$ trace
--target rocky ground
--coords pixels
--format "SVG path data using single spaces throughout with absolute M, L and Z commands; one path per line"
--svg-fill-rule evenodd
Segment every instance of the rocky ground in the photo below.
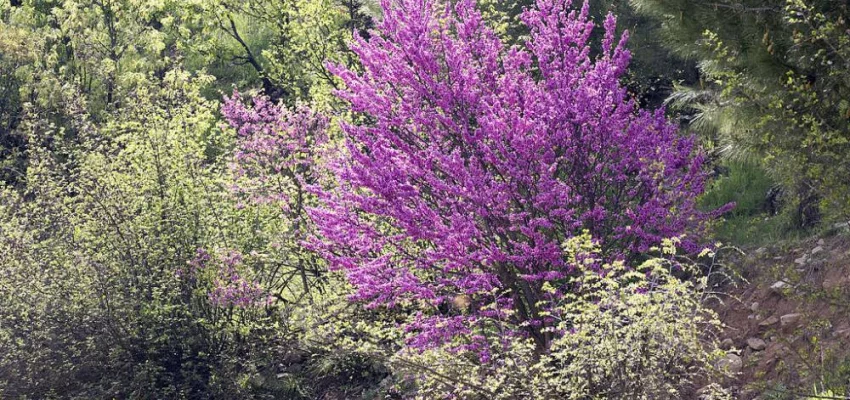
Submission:
M 726 328 L 720 335 L 724 348 L 737 350 L 720 362 L 738 375 L 730 383 L 738 399 L 799 399 L 813 393 L 815 389 L 830 388 L 844 390 L 850 388 L 850 235 L 839 234 L 829 237 L 815 238 L 801 242 L 775 244 L 771 246 L 744 250 L 748 254 L 734 263 L 743 277 L 743 281 L 727 289 L 722 304 L 717 304 L 716 309 Z

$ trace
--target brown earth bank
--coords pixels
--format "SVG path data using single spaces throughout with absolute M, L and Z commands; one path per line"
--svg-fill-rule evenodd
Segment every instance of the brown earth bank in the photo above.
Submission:
M 841 399 L 850 394 L 850 238 L 846 233 L 829 237 L 818 237 L 790 243 L 778 243 L 766 247 L 743 249 L 746 254 L 733 263 L 744 279 L 723 291 L 727 294 L 714 307 L 726 327 L 719 335 L 724 347 L 733 350 L 741 359 L 731 356 L 731 368 L 739 373 L 727 383 L 736 398 L 747 400 L 811 399 L 815 391 L 832 390 L 832 397 L 820 397 Z

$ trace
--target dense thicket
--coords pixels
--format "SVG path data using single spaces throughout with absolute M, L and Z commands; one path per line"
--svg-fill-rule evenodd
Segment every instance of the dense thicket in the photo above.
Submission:
M 305 2 L 289 3 L 114 1 L 23 2 L 0 7 L 0 51 L 3 178 L 0 224 L 0 263 L 4 264 L 0 290 L 8 303 L 0 315 L 0 396 L 14 398 L 215 398 L 308 396 L 325 390 L 322 379 L 348 373 L 344 364 L 321 367 L 307 373 L 286 373 L 290 364 L 309 365 L 303 347 L 293 346 L 291 322 L 284 316 L 309 293 L 301 280 L 292 281 L 290 258 L 289 221 L 279 217 L 274 208 L 248 201 L 230 188 L 241 176 L 228 166 L 238 137 L 220 117 L 219 88 L 256 86 L 287 102 L 313 97 L 327 103 L 333 82 L 323 76 L 323 60 L 330 59 L 345 63 L 345 37 L 369 23 L 358 3 Z M 261 287 L 265 302 L 234 301 L 233 294 L 249 294 Z M 324 31 L 333 31 L 337 40 L 325 42 Z M 281 76 L 286 71 L 298 79 Z

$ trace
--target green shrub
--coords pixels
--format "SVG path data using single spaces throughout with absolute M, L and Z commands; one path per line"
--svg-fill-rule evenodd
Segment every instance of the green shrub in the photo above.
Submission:
M 720 176 L 713 181 L 708 187 L 700 202 L 701 207 L 706 210 L 716 209 L 730 202 L 735 202 L 736 206 L 725 215 L 729 217 L 749 217 L 768 213 L 770 206 L 768 197 L 771 191 L 776 185 L 762 168 L 754 163 L 743 161 L 731 161 L 722 166 L 728 170 L 728 174 Z
M 0 296 L 5 300 L 0 312 L 0 398 L 48 398 L 55 394 L 65 398 L 239 398 L 251 394 L 239 383 L 258 369 L 267 368 L 289 346 L 274 309 L 215 307 L 207 300 L 206 283 L 187 281 L 180 274 L 199 247 L 212 248 L 228 247 L 250 250 L 262 244 L 265 230 L 254 209 L 239 211 L 223 181 L 225 153 L 232 139 L 216 127 L 217 104 L 203 99 L 199 90 L 210 80 L 174 70 L 166 75 L 162 85 L 141 85 L 122 101 L 126 106 L 101 125 L 94 125 L 84 112 L 75 121 L 84 135 L 67 142 L 35 113 L 26 123 L 30 130 L 29 168 L 23 188 L 4 188 L 0 197 Z
M 715 314 L 702 304 L 707 277 L 684 283 L 672 275 L 680 268 L 694 268 L 670 261 L 672 246 L 669 241 L 664 258 L 654 258 L 633 269 L 619 262 L 602 266 L 603 274 L 585 271 L 572 282 L 579 289 L 559 304 L 553 317 L 560 321 L 549 333 L 557 337 L 546 354 L 536 353 L 534 344 L 530 339 L 518 337 L 511 342 L 493 344 L 490 349 L 493 358 L 481 363 L 476 352 L 456 352 L 441 348 L 420 353 L 410 352 L 397 354 L 393 360 L 397 376 L 409 377 L 417 382 L 416 397 L 423 399 L 446 398 L 482 399 L 676 399 L 695 392 L 694 382 L 716 377 L 713 362 L 724 354 L 713 340 L 707 340 L 707 334 L 721 326 Z M 586 236 L 568 244 L 568 248 L 586 262 L 595 263 L 595 248 Z
M 720 167 L 724 172 L 709 185 L 705 193 L 700 199 L 700 207 L 705 210 L 710 210 L 733 201 L 737 205 L 724 215 L 715 225 L 715 234 L 721 241 L 729 241 L 738 245 L 760 245 L 805 235 L 805 231 L 799 229 L 795 219 L 795 209 L 794 199 L 788 198 L 787 192 L 774 182 L 765 170 L 755 162 L 745 161 L 728 161 Z

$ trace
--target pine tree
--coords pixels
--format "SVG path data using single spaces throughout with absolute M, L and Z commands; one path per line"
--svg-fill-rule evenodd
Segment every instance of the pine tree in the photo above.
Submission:
M 847 99 L 850 94 L 850 37 L 846 34 L 849 9 L 847 3 L 822 0 L 711 0 L 631 0 L 637 11 L 661 21 L 661 31 L 666 44 L 676 55 L 699 62 L 702 79 L 698 86 L 682 87 L 670 98 L 674 103 L 697 112 L 690 126 L 712 137 L 726 156 L 757 158 L 794 196 L 796 222 L 800 226 L 809 226 L 819 219 L 820 208 L 831 218 L 848 218 L 847 211 L 850 200 L 850 106 Z

